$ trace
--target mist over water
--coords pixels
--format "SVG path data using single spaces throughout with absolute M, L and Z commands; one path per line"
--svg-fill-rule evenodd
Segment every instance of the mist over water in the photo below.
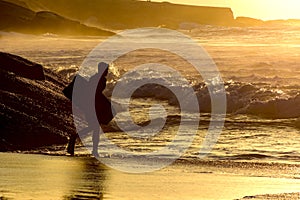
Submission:
M 190 36 L 206 49 L 217 65 L 225 84 L 228 113 L 224 129 L 213 151 L 207 159 L 218 160 L 269 161 L 295 163 L 299 164 L 300 158 L 299 120 L 300 114 L 300 45 L 300 27 L 287 27 L 229 28 L 210 26 L 201 26 L 190 31 L 182 30 L 182 32 Z M 34 36 L 11 33 L 1 33 L 0 50 L 26 57 L 33 61 L 43 64 L 46 68 L 50 68 L 70 80 L 78 70 L 86 55 L 99 43 L 105 39 L 96 37 L 86 38 L 61 38 L 55 35 Z M 144 49 L 139 51 L 133 52 L 118 59 L 110 67 L 111 72 L 108 78 L 108 84 L 105 94 L 110 97 L 115 84 L 124 73 L 143 63 L 160 63 L 172 67 L 181 73 L 191 84 L 198 99 L 201 112 L 199 128 L 196 138 L 190 148 L 184 155 L 182 159 L 197 159 L 197 154 L 206 133 L 210 117 L 210 97 L 206 86 L 201 77 L 188 63 L 177 56 L 157 50 Z M 157 85 L 146 85 L 136 91 L 131 101 L 131 113 L 134 120 L 137 124 L 149 124 L 149 106 L 159 103 L 163 104 L 168 114 L 167 122 L 160 134 L 146 141 L 136 140 L 113 129 L 107 134 L 116 144 L 130 151 L 149 152 L 157 150 L 171 141 L 178 128 L 181 117 L 178 103 L 171 92 L 165 88 Z M 126 81 L 136 80 L 147 75 L 153 79 L 162 80 L 167 83 L 174 81 L 172 74 L 148 68 L 140 74 L 132 73 Z M 119 152 L 100 152 L 105 155 L 118 156 Z M 195 113 L 186 113 L 192 121 L 195 117 Z M 84 155 L 86 152 L 83 147 L 80 151 Z M 118 101 L 122 103 L 122 95 Z M 149 38 L 156 36 L 149 34 Z M 189 86 L 182 84 L 182 88 Z M 125 116 L 122 120 L 126 123 Z M 188 133 L 185 137 L 191 137 Z M 122 117 L 122 113 L 117 114 Z

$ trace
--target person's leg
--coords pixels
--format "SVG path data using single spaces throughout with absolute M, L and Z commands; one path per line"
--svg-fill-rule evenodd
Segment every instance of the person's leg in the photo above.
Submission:
M 71 155 L 73 156 L 74 154 L 75 145 L 77 137 L 77 134 L 72 134 L 69 139 L 67 146 L 67 152 Z
M 98 147 L 100 138 L 99 139 L 100 135 L 100 129 L 98 128 L 96 128 L 93 130 L 93 134 L 92 138 L 93 142 L 93 146 L 92 155 L 96 157 L 99 157 L 98 151 Z
M 68 153 L 73 156 L 74 154 L 76 140 L 79 134 L 81 136 L 85 134 L 86 134 L 92 130 L 91 127 L 87 127 L 83 129 L 78 133 L 78 135 L 76 134 L 72 134 L 69 139 L 66 150 L 67 150 Z

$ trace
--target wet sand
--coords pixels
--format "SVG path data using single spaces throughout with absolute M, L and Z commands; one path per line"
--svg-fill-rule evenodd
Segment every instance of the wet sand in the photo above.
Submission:
M 274 195 L 270 194 L 265 195 L 249 196 L 245 197 L 241 200 L 251 199 L 262 200 L 268 199 L 269 200 L 289 200 L 298 199 L 296 200 L 300 199 L 300 192 L 298 193 L 293 193 L 277 194 L 272 194 Z
M 227 173 L 221 173 L 211 170 L 205 170 L 197 166 L 191 166 L 176 164 L 155 172 L 142 174 L 130 174 L 121 172 L 108 168 L 92 157 L 77 157 L 40 155 L 7 153 L 0 153 L 0 199 L 110 199 L 189 199 L 230 199 L 253 198 L 254 195 L 265 194 L 281 194 L 281 197 L 288 197 L 288 199 L 299 199 L 299 194 L 283 194 L 288 193 L 299 192 L 300 180 L 289 178 L 278 178 L 245 176 Z M 270 199 L 278 199 L 280 196 L 269 195 Z

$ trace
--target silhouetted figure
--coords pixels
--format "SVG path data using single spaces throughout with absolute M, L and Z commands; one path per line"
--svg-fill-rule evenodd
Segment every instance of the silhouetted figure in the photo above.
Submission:
M 108 124 L 112 120 L 114 116 L 114 112 L 111 107 L 111 103 L 102 93 L 106 86 L 106 77 L 108 73 L 108 64 L 102 62 L 98 64 L 98 72 L 90 78 L 88 82 L 83 78 L 77 75 L 69 85 L 65 88 L 63 92 L 67 98 L 68 98 L 84 113 L 86 121 L 88 122 L 88 127 L 81 130 L 78 134 L 80 135 L 84 135 L 92 131 L 93 149 L 92 154 L 96 157 L 98 157 L 98 151 L 100 128 L 100 124 Z M 74 156 L 74 149 L 77 135 L 71 135 L 69 141 L 67 148 L 67 152 Z M 83 93 L 73 94 L 78 96 L 72 100 L 74 82 L 76 78 L 78 89 Z M 93 97 L 95 101 L 95 106 L 93 109 Z M 96 91 L 94 94 L 95 88 L 96 86 Z

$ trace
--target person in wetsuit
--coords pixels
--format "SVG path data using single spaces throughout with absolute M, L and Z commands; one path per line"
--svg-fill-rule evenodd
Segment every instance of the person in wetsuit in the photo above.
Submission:
M 88 126 L 80 131 L 78 134 L 83 135 L 87 134 L 92 131 L 93 148 L 92 153 L 95 157 L 99 157 L 98 150 L 99 141 L 100 133 L 100 124 L 107 124 L 113 119 L 114 115 L 114 111 L 111 106 L 111 102 L 103 95 L 103 92 L 106 87 L 106 77 L 108 73 L 109 65 L 101 61 L 98 65 L 98 72 L 90 78 L 88 82 L 78 75 L 74 78 L 71 84 L 64 89 L 64 94 L 84 113 Z M 70 137 L 67 147 L 67 152 L 72 155 L 74 155 L 74 151 L 77 135 L 73 134 Z M 77 98 L 72 98 L 73 93 L 73 89 L 75 78 L 78 78 L 80 91 L 84 93 L 80 94 L 74 94 Z M 93 107 L 93 97 L 95 101 L 94 108 Z M 95 88 L 96 86 L 96 91 L 94 94 Z

